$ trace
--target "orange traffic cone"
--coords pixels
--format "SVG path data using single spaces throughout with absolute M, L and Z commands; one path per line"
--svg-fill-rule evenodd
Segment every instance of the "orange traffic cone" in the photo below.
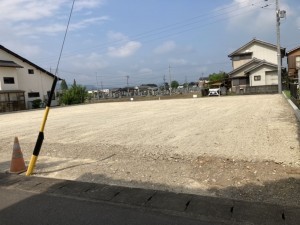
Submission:
M 15 137 L 14 141 L 12 157 L 10 168 L 10 172 L 13 173 L 21 173 L 27 170 L 26 169 L 26 168 L 22 152 L 20 147 L 19 142 L 17 137 Z

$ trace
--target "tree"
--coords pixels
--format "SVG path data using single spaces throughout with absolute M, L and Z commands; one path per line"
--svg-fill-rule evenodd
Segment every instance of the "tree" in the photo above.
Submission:
M 213 82 L 222 81 L 225 79 L 226 75 L 226 73 L 222 71 L 219 71 L 219 73 L 213 73 L 208 76 L 209 82 Z
M 64 91 L 68 90 L 68 88 L 67 84 L 65 80 L 62 80 L 60 87 L 62 91 Z
M 84 103 L 84 102 L 88 97 L 88 93 L 86 89 L 86 87 L 79 85 L 73 84 L 70 89 L 66 90 L 62 95 L 60 98 L 60 103 L 67 105 L 77 104 Z
M 171 82 L 171 88 L 173 89 L 177 89 L 177 88 L 179 85 L 178 81 L 174 80 Z
M 78 85 L 76 84 L 76 80 L 74 78 L 73 85 L 74 86 Z

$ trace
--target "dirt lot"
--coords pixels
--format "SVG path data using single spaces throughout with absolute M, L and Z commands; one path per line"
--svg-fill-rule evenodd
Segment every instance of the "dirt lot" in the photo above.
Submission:
M 135 187 L 142 187 L 233 198 L 300 206 L 300 167 L 299 126 L 291 108 L 281 95 L 257 95 L 253 96 L 239 96 L 134 102 L 106 103 L 57 108 L 50 109 L 45 131 L 45 138 L 35 171 L 35 175 L 93 182 L 107 183 Z M 25 159 L 28 164 L 37 136 L 44 112 L 43 110 L 22 112 L 0 115 L 0 171 L 8 170 L 10 161 L 14 136 L 18 136 Z

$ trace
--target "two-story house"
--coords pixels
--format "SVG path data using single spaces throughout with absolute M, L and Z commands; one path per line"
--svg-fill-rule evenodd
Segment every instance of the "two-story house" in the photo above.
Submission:
M 227 56 L 232 60 L 232 64 L 233 70 L 228 73 L 231 83 L 232 87 L 231 91 L 237 93 L 246 93 L 247 87 L 256 86 L 278 85 L 277 64 L 277 46 L 257 39 L 253 39 L 253 40 L 244 45 Z M 281 54 L 284 58 L 285 49 L 281 47 Z
M 300 68 L 300 46 L 299 46 L 287 52 L 286 57 L 287 55 L 288 72 L 288 76 L 291 78 L 297 78 L 298 76 L 298 72 Z
M 1 45 L 0 46 L 0 112 L 14 111 L 26 109 L 30 109 L 32 101 L 36 99 L 41 99 L 42 101 L 46 101 L 50 92 L 54 77 L 53 74 L 38 66 L 26 59 L 8 49 Z M 54 98 L 51 105 L 57 105 L 57 102 Z

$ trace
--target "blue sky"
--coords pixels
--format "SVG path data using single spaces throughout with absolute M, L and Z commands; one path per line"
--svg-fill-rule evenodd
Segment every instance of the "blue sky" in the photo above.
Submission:
M 59 68 L 58 75 L 71 84 L 74 78 L 80 84 L 100 85 L 101 81 L 104 87 L 119 87 L 126 86 L 127 80 L 126 76 L 129 76 L 129 85 L 138 85 L 144 83 L 152 83 L 161 84 L 164 78 L 168 82 L 170 78 L 181 83 L 195 81 L 200 77 L 222 70 L 227 72 L 231 71 L 231 62 L 226 55 L 255 38 L 276 44 L 275 9 L 275 0 L 142 0 L 76 0 L 71 22 Z M 1 11 L 0 18 L 0 44 L 46 69 L 54 72 L 58 58 L 72 3 L 72 0 L 0 0 Z M 280 10 L 287 10 L 287 18 L 281 21 L 281 45 L 289 50 L 300 45 L 300 27 L 299 0 L 279 0 Z

